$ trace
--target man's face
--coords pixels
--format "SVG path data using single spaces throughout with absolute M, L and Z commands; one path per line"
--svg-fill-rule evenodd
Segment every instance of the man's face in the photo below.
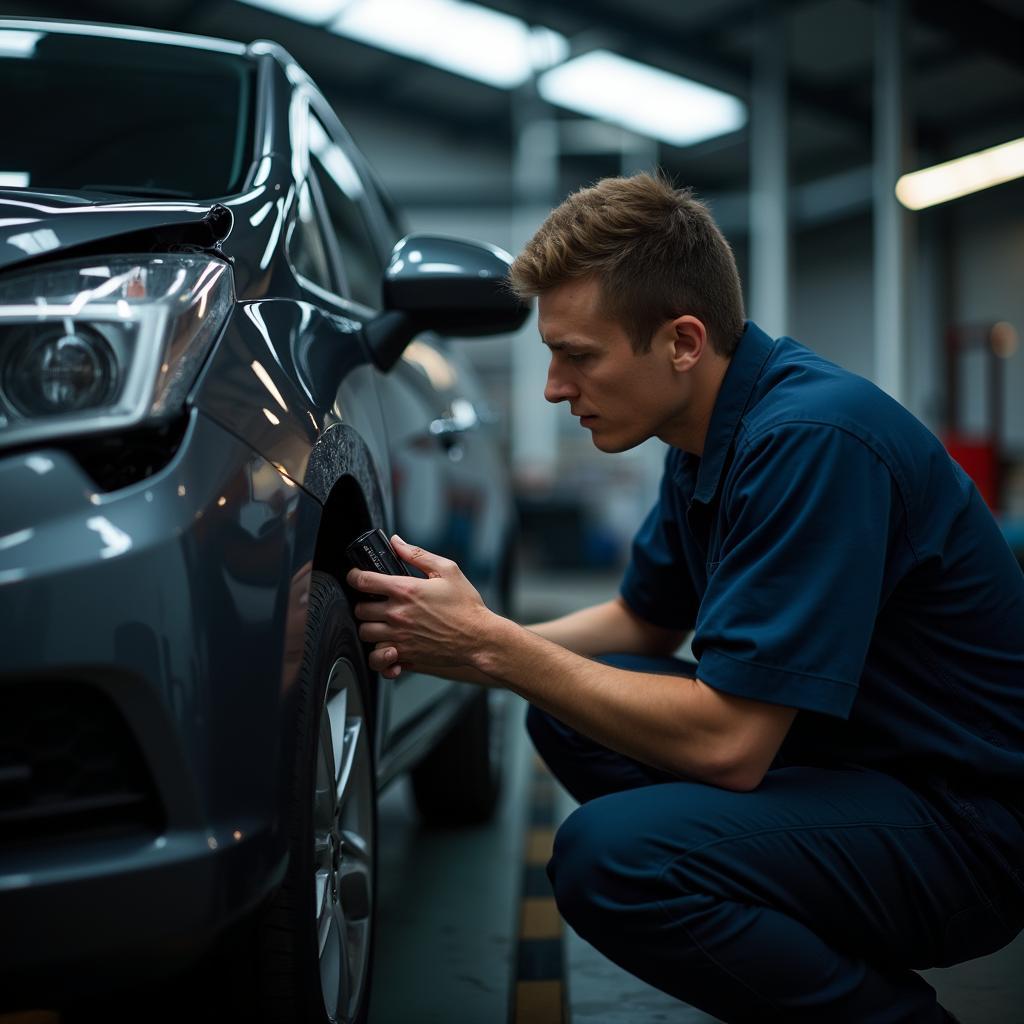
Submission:
M 571 414 L 580 418 L 581 425 L 590 430 L 595 447 L 607 452 L 622 452 L 662 433 L 684 400 L 679 375 L 672 372 L 670 346 L 659 331 L 649 352 L 635 355 L 625 327 L 600 312 L 600 283 L 593 278 L 567 282 L 541 294 L 538 301 L 540 336 L 552 352 L 544 395 L 549 402 L 569 401 Z

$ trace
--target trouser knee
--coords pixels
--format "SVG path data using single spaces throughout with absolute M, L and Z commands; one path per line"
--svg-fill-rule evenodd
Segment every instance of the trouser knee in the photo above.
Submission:
M 597 894 L 595 879 L 600 852 L 594 845 L 587 842 L 587 829 L 580 812 L 582 808 L 567 817 L 556 833 L 552 855 L 547 865 L 547 873 L 560 915 L 579 933 L 584 934 L 591 929 L 587 926 L 595 923 L 595 898 Z
M 601 804 L 605 802 L 600 798 L 575 810 L 563 823 L 557 833 L 547 871 L 559 912 L 576 932 L 601 948 L 605 945 L 601 937 L 610 932 L 627 931 L 646 916 L 645 900 L 651 893 L 643 864 L 628 864 L 632 852 L 628 841 L 614 819 Z

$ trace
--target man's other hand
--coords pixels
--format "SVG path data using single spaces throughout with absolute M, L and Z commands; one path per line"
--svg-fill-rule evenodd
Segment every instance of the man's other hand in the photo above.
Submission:
M 471 667 L 492 615 L 477 592 L 454 561 L 405 543 L 397 534 L 390 539 L 397 555 L 404 561 L 425 573 L 426 579 L 377 573 L 360 569 L 351 569 L 346 578 L 350 586 L 365 593 L 379 596 L 378 600 L 361 602 L 353 610 L 362 623 L 358 631 L 362 641 L 376 645 L 369 658 L 370 668 L 387 678 L 395 678 L 406 668 L 429 672 L 432 668 Z

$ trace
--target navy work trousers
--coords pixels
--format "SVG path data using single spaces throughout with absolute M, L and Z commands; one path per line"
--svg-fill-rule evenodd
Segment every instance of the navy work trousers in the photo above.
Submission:
M 601 746 L 532 706 L 526 724 L 539 754 L 580 805 L 559 828 L 548 868 L 559 910 L 574 931 L 619 965 L 652 985 L 727 1022 L 813 1022 L 817 1024 L 928 1024 L 950 1020 L 931 988 L 913 969 L 949 965 L 1000 949 L 1024 926 L 1024 894 L 985 840 L 899 779 L 864 767 L 773 767 L 756 791 L 733 792 L 663 773 Z M 637 671 L 694 675 L 696 666 L 675 659 L 614 655 L 599 660 Z M 1007 814 L 991 826 L 1021 832 L 1019 819 Z M 1013 844 L 1024 854 L 1024 835 L 1003 835 Z

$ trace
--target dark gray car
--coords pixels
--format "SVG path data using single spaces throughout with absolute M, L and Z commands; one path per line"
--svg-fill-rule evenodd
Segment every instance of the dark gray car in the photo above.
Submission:
M 507 483 L 475 377 L 446 336 L 514 330 L 527 312 L 503 287 L 508 255 L 487 246 L 434 237 L 407 237 L 365 162 L 312 82 L 281 48 L 102 26 L 0 21 L 0 78 L 8 103 L 0 171 L 0 345 L 0 1008 L 59 1005 L 130 983 L 142 986 L 222 955 L 245 984 L 231 991 L 232 1006 L 274 1021 L 364 1020 L 374 929 L 376 791 L 398 773 L 411 768 L 419 807 L 431 820 L 483 820 L 494 806 L 498 783 L 486 695 L 474 688 L 412 674 L 394 683 L 370 675 L 353 621 L 344 546 L 376 525 L 457 559 L 491 606 L 502 607 L 512 529 Z

